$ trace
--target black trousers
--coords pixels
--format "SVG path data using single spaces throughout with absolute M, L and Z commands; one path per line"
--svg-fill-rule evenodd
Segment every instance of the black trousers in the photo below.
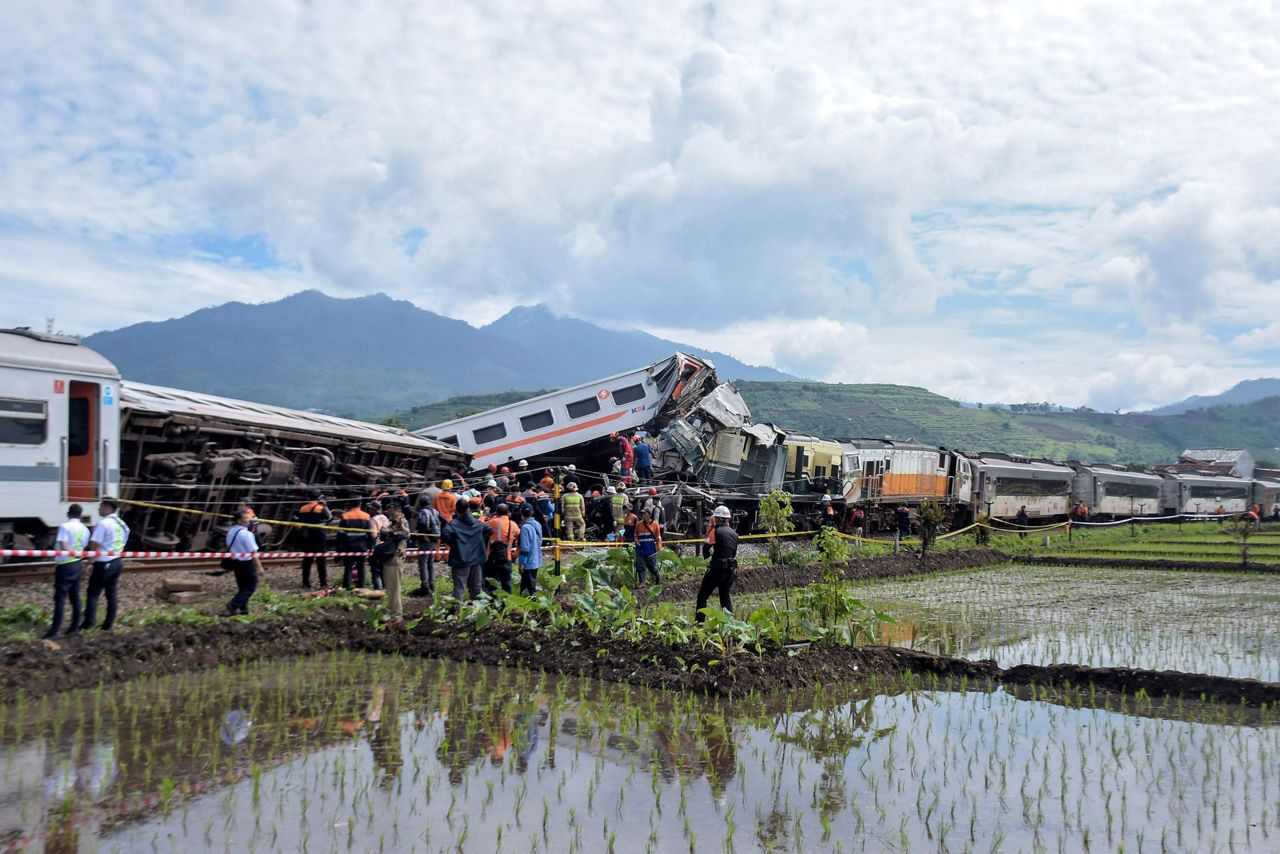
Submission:
M 520 578 L 520 592 L 522 595 L 533 596 L 537 591 L 537 587 L 536 582 L 538 569 L 536 568 L 522 568 L 519 570 Z
M 484 564 L 484 573 L 486 580 L 486 588 L 495 589 L 499 587 L 507 593 L 512 592 L 512 563 L 508 561 L 499 563 L 491 561 Z
M 259 579 L 256 566 L 254 560 L 235 560 L 234 565 L 234 574 L 237 585 L 237 592 L 229 602 L 228 609 L 233 613 L 247 614 L 249 601 L 257 588 Z
M 383 564 L 386 558 L 378 555 L 376 552 L 370 552 L 368 560 L 371 579 L 371 588 L 377 590 L 384 589 L 383 568 Z
M 66 605 L 69 599 L 71 607 L 71 616 L 68 634 L 72 634 L 78 631 L 80 627 L 82 608 L 80 593 L 80 584 L 83 572 L 83 560 L 77 560 L 55 566 L 54 603 L 52 623 L 45 637 L 55 637 L 62 626 Z
M 357 586 L 364 588 L 366 584 L 365 555 L 358 555 L 348 556 L 344 558 L 344 573 L 343 586 L 347 589 L 352 589 L 353 573 L 358 575 Z
M 418 571 L 421 587 L 429 592 L 434 592 L 435 572 L 433 551 L 436 546 L 436 541 L 428 540 L 420 545 L 421 550 L 417 558 Z
M 108 630 L 112 629 L 117 613 L 118 606 L 117 585 L 123 566 L 123 561 L 120 557 L 107 561 L 94 563 L 89 577 L 83 621 L 80 625 L 82 629 L 91 629 L 95 621 L 98 597 L 104 593 L 106 598 L 106 612 L 102 628 Z
M 310 588 L 311 580 L 311 570 L 313 562 L 317 569 L 319 586 L 323 588 L 328 586 L 327 577 L 327 558 L 323 556 L 310 557 L 303 557 L 301 566 L 302 576 L 302 585 Z M 305 540 L 303 546 L 304 550 L 310 552 L 324 552 L 328 543 L 322 538 Z
M 726 611 L 732 612 L 730 592 L 735 576 L 734 561 L 719 559 L 713 559 L 701 583 L 696 602 L 696 620 L 701 623 L 705 618 L 701 611 L 707 606 L 712 590 L 718 590 L 720 606 Z

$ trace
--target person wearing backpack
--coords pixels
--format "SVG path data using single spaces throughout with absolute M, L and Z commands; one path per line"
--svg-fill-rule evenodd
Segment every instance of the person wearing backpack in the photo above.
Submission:
M 512 592 L 512 561 L 519 532 L 519 526 L 509 517 L 509 507 L 504 503 L 499 503 L 496 508 L 494 516 L 485 523 L 492 529 L 493 533 L 488 543 L 488 557 L 485 567 L 485 576 L 488 587 L 493 588 L 499 587 L 507 593 Z
M 435 570 L 434 565 L 434 553 L 439 544 L 442 523 L 440 515 L 431 504 L 424 502 L 418 511 L 417 518 L 417 532 L 419 536 L 418 572 L 421 586 L 410 595 L 430 597 L 434 595 Z

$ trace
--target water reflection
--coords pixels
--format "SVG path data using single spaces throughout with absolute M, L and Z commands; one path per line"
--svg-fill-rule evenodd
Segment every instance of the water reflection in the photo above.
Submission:
M 1147 848 L 1169 826 L 1168 848 L 1260 847 L 1276 831 L 1280 783 L 1267 758 L 1280 749 L 1273 713 L 1179 703 L 1152 705 L 1076 695 L 939 690 L 947 686 L 898 684 L 718 701 L 522 672 L 431 662 L 340 655 L 152 681 L 0 708 L 0 847 L 60 850 L 190 849 L 553 850 L 796 849 L 1058 847 Z

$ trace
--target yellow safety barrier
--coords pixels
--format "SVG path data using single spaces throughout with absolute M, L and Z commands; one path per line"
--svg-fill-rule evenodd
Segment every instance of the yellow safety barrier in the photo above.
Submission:
M 119 499 L 120 504 L 174 512 L 228 519 L 234 518 L 234 514 L 178 507 L 125 499 Z M 279 520 L 260 517 L 256 517 L 256 521 L 273 525 L 345 533 L 351 533 L 353 529 L 338 526 L 304 523 L 288 520 Z M 415 532 L 411 536 L 420 537 L 429 536 Z

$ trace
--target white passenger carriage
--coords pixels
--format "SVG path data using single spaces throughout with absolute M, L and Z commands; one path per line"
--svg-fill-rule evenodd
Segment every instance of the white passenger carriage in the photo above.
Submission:
M 0 330 L 0 541 L 29 544 L 47 542 L 49 530 L 65 520 L 68 503 L 81 502 L 88 513 L 96 512 L 96 498 L 119 491 L 119 373 L 111 362 L 73 338 L 18 329 Z
M 976 509 L 980 512 L 988 512 L 994 518 L 1011 519 L 1016 517 L 1021 507 L 1025 506 L 1029 517 L 1037 519 L 1065 517 L 1069 511 L 1074 473 L 1070 467 L 1053 463 L 1021 459 L 1001 454 L 984 453 L 977 456 L 975 462 L 977 472 Z
M 490 464 L 506 464 L 519 459 L 540 457 L 616 433 L 628 433 L 648 425 L 660 415 L 673 415 L 684 405 L 694 406 L 708 389 L 707 381 L 714 383 L 714 367 L 710 362 L 683 354 L 677 354 L 644 368 L 622 373 L 498 408 L 421 429 L 416 433 L 456 446 L 474 457 L 474 465 L 480 470 Z
M 1082 501 L 1093 516 L 1108 516 L 1112 517 L 1157 516 L 1163 512 L 1161 493 L 1163 481 L 1159 475 L 1143 472 L 1135 472 L 1115 465 L 1072 463 L 1075 472 L 1072 491 L 1072 503 Z
M 1167 472 L 1163 475 L 1164 483 L 1162 493 L 1165 512 L 1172 514 L 1210 514 L 1220 511 L 1232 514 L 1244 513 L 1251 504 L 1253 481 L 1227 475 L 1192 472 Z

